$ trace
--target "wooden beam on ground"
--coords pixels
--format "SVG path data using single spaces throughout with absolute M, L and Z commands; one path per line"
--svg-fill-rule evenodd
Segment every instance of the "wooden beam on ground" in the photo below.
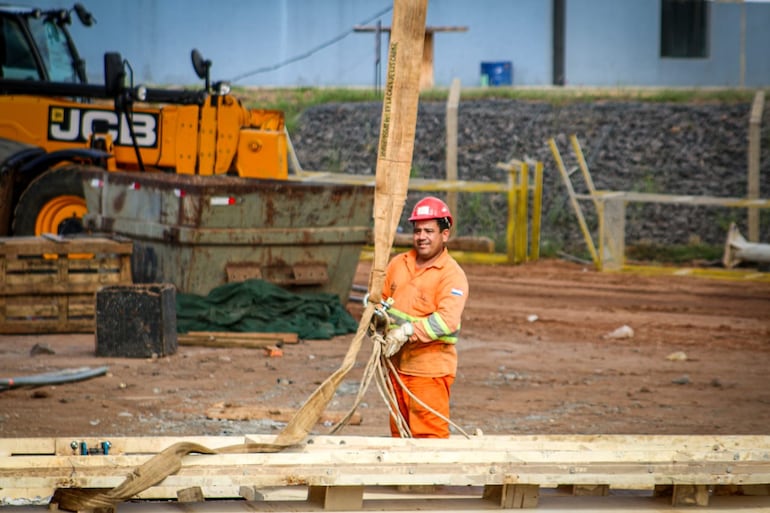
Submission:
M 263 339 L 277 339 L 284 343 L 299 343 L 298 334 L 291 332 L 220 332 L 198 331 L 190 331 L 186 335 L 198 337 L 212 337 L 225 339 L 229 338 L 236 339 L 242 338 Z
M 189 332 L 186 334 L 178 334 L 177 339 L 179 345 L 213 347 L 267 348 L 279 344 L 294 344 L 299 342 L 298 334 L 294 333 L 286 333 L 232 332 Z
M 220 403 L 214 405 L 206 410 L 206 417 L 212 419 L 241 420 L 259 420 L 266 419 L 278 422 L 288 422 L 296 413 L 297 409 L 269 407 L 252 405 L 231 405 Z M 320 423 L 330 423 L 335 424 L 341 420 L 348 412 L 330 411 L 324 411 L 317 421 Z M 362 415 L 359 413 L 354 413 L 351 417 L 348 423 L 352 425 L 360 425 L 362 421 Z

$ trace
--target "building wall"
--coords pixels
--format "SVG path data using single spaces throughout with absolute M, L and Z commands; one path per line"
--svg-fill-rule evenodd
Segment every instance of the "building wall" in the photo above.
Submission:
M 197 47 L 212 63 L 212 80 L 234 80 L 237 85 L 276 86 L 371 86 L 375 79 L 375 36 L 371 33 L 351 33 L 352 27 L 361 23 L 391 25 L 391 1 L 377 0 L 80 0 L 97 18 L 96 26 L 84 29 L 76 20 L 72 28 L 93 82 L 102 82 L 102 56 L 105 51 L 119 51 L 132 64 L 136 83 L 163 84 L 189 84 L 197 82 L 190 63 L 190 50 Z M 702 59 L 660 59 L 660 0 L 566 0 L 565 72 L 567 85 L 606 86 L 740 86 L 757 87 L 770 85 L 770 29 L 770 2 L 712 2 L 709 57 Z M 427 25 L 434 26 L 468 26 L 468 32 L 436 33 L 434 41 L 434 76 L 437 87 L 447 87 L 455 77 L 466 87 L 479 86 L 481 62 L 512 61 L 514 85 L 539 86 L 552 84 L 552 3 L 548 0 L 429 0 Z M 14 0 L 16 4 L 43 7 L 71 6 L 75 0 Z M 745 70 L 741 74 L 741 9 L 746 9 Z M 381 78 L 385 76 L 387 36 L 383 41 Z M 282 67 L 276 65 L 316 50 L 313 54 Z M 320 49 L 339 35 L 341 39 Z

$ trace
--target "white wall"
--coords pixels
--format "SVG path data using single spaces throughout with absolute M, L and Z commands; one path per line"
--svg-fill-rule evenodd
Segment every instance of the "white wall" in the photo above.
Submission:
M 195 47 L 213 62 L 212 80 L 227 80 L 304 54 L 342 34 L 348 34 L 337 42 L 297 62 L 272 71 L 251 75 L 235 83 L 239 85 L 276 86 L 371 86 L 374 81 L 374 34 L 352 32 L 352 26 L 368 20 L 392 5 L 384 0 L 79 0 L 96 16 L 97 24 L 86 30 L 75 21 L 72 28 L 93 82 L 101 82 L 103 52 L 118 51 L 133 64 L 136 82 L 155 84 L 189 84 L 197 82 L 190 63 L 190 50 Z M 629 85 L 740 86 L 740 26 L 742 3 L 712 2 L 711 54 L 705 59 L 660 59 L 659 54 L 660 0 L 567 0 L 565 69 L 567 85 L 620 86 Z M 468 32 L 437 33 L 434 41 L 436 86 L 447 87 L 456 76 L 467 87 L 479 85 L 481 61 L 512 61 L 514 85 L 538 86 L 552 84 L 551 0 L 429 0 L 428 26 L 468 26 Z M 746 3 L 746 66 L 744 80 L 746 87 L 770 86 L 770 3 Z M 15 4 L 45 7 L 71 6 L 75 0 L 15 0 Z M 379 17 L 385 27 L 391 24 L 392 10 Z M 385 71 L 384 38 L 382 77 Z

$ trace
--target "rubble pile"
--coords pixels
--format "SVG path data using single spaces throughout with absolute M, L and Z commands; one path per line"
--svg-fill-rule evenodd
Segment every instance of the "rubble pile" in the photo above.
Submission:
M 458 172 L 460 180 L 505 181 L 506 175 L 494 165 L 512 158 L 542 160 L 545 166 L 543 206 L 542 241 L 553 241 L 565 251 L 586 249 L 562 181 L 546 141 L 554 136 L 568 170 L 577 165 L 567 137 L 576 133 L 597 189 L 669 194 L 746 197 L 749 103 L 668 103 L 613 101 L 556 104 L 516 100 L 463 100 L 458 110 Z M 304 169 L 371 175 L 375 173 L 381 106 L 380 102 L 324 104 L 304 111 L 292 140 Z M 723 244 L 731 221 L 745 227 L 746 211 L 726 208 L 630 204 L 627 212 L 626 243 L 685 244 L 695 242 Z M 412 175 L 421 178 L 443 178 L 445 167 L 445 129 L 446 105 L 442 102 L 420 102 Z M 460 197 L 460 234 L 491 236 L 499 245 L 505 237 L 505 215 L 493 215 L 506 209 L 506 198 L 466 193 Z M 764 112 L 760 192 L 765 197 L 770 189 L 770 110 Z M 596 228 L 595 210 L 589 202 L 581 202 L 590 226 Z M 761 240 L 770 240 L 770 213 L 763 213 Z M 577 193 L 588 192 L 579 171 L 571 176 Z

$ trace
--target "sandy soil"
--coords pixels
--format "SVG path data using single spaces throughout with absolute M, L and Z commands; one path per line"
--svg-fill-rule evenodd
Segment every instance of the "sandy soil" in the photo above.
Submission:
M 459 349 L 460 364 L 452 401 L 452 420 L 469 432 L 480 429 L 486 434 L 589 433 L 670 434 L 770 434 L 770 282 L 668 275 L 654 276 L 598 272 L 581 265 L 553 259 L 519 266 L 464 265 L 471 287 Z M 282 357 L 272 357 L 260 349 L 227 349 L 181 346 L 175 355 L 154 359 L 96 358 L 94 335 L 0 336 L 0 377 L 8 378 L 83 366 L 109 366 L 108 374 L 80 382 L 32 388 L 16 388 L 0 392 L 0 437 L 53 436 L 225 435 L 278 432 L 284 424 L 270 419 L 236 420 L 208 419 L 205 412 L 216 404 L 296 409 L 328 375 L 338 368 L 353 336 L 284 345 Z M 386 410 L 374 387 L 358 411 L 363 417 L 361 424 L 346 427 L 344 433 L 356 435 L 387 435 Z M 370 348 L 365 345 L 347 378 L 328 407 L 331 412 L 346 412 L 352 403 Z M 624 325 L 633 328 L 633 338 L 615 338 L 607 336 Z M 360 263 L 356 283 L 368 283 L 369 263 Z M 34 346 L 50 348 L 53 354 L 30 354 Z M 362 309 L 350 302 L 348 308 L 357 320 Z M 328 425 L 318 424 L 317 433 L 328 432 Z

